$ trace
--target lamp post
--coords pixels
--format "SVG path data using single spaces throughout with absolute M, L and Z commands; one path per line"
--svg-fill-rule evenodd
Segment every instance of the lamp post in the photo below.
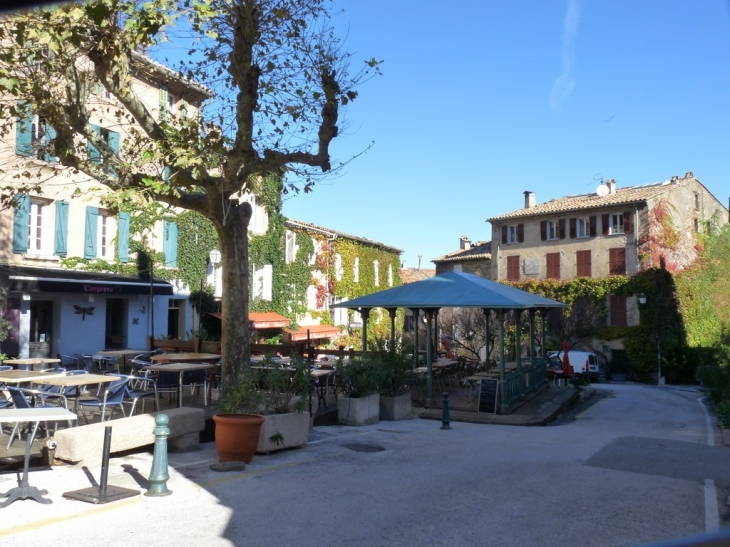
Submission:
M 661 357 L 660 334 L 660 330 L 661 310 L 658 310 L 657 317 L 657 322 L 655 330 L 655 336 L 657 356 L 657 385 L 662 385 L 661 378 Z M 645 294 L 641 293 L 638 297 L 639 304 L 643 305 L 647 303 L 647 298 Z

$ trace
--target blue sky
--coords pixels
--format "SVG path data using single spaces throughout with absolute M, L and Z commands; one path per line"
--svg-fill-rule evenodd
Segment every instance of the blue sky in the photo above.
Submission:
M 730 10 L 727 0 L 597 1 L 385 0 L 339 0 L 336 6 L 346 10 L 335 19 L 341 35 L 347 33 L 347 48 L 357 53 L 356 59 L 383 58 L 383 76 L 366 83 L 346 113 L 346 132 L 332 144 L 333 157 L 344 160 L 375 143 L 369 151 L 349 164 L 338 177 L 318 183 L 313 192 L 287 198 L 283 209 L 286 216 L 403 248 L 402 261 L 409 267 L 433 267 L 432 259 L 457 249 L 459 236 L 466 235 L 474 242 L 491 239 L 490 217 L 523 207 L 525 190 L 535 191 L 538 204 L 557 197 L 594 191 L 601 179 L 615 178 L 618 187 L 661 181 L 691 171 L 726 207 L 730 193 Z

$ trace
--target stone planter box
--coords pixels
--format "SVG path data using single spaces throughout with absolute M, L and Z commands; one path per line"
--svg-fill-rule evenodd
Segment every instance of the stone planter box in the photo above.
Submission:
M 379 403 L 379 415 L 381 420 L 388 421 L 408 420 L 413 418 L 411 398 L 411 393 L 409 392 L 396 397 L 386 397 L 380 396 Z
M 340 424 L 359 426 L 379 423 L 380 408 L 379 407 L 380 394 L 373 394 L 368 396 L 358 398 L 338 397 L 338 420 Z
M 295 412 L 284 414 L 275 414 L 265 416 L 265 420 L 261 427 L 258 445 L 256 453 L 267 453 L 284 449 L 302 446 L 307 444 L 309 435 L 310 425 L 310 413 L 305 411 L 301 413 Z M 278 444 L 269 442 L 269 438 L 279 432 L 283 437 L 283 441 Z

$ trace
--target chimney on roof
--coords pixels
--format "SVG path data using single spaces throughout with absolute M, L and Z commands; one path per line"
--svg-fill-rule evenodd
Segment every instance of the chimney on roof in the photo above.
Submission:
M 535 207 L 535 197 L 534 192 L 530 191 L 526 191 L 524 192 L 525 198 L 525 204 L 524 208 L 527 209 Z
M 671 177 L 670 181 L 671 183 L 675 183 L 679 181 L 679 177 L 676 175 L 675 175 Z
M 613 179 L 608 179 L 605 183 L 608 188 L 608 194 L 612 194 L 616 193 L 616 187 L 615 180 Z
M 687 173 L 686 171 L 685 177 L 686 179 L 693 178 L 694 178 L 694 176 L 693 172 L 689 171 Z
M 471 242 L 467 236 L 461 236 L 460 240 L 460 250 L 469 250 L 471 247 Z

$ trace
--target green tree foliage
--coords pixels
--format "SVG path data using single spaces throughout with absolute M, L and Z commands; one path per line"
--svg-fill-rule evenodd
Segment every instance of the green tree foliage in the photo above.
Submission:
M 159 202 L 171 207 L 194 211 L 211 221 L 219 238 L 223 276 L 222 321 L 223 382 L 232 381 L 249 362 L 248 307 L 249 281 L 247 226 L 251 216 L 250 206 L 235 199 L 243 191 L 257 192 L 260 182 L 271 174 L 287 174 L 286 190 L 311 190 L 318 176 L 337 169 L 330 156 L 329 145 L 338 135 L 340 110 L 357 97 L 357 86 L 379 69 L 373 58 L 354 70 L 350 69 L 351 54 L 343 49 L 330 24 L 328 0 L 92 0 L 14 14 L 0 21 L 0 134 L 10 134 L 15 116 L 28 116 L 17 101 L 29 102 L 55 130 L 47 151 L 58 159 L 58 166 L 90 176 L 110 193 L 107 199 L 133 199 L 140 203 Z M 138 52 L 172 39 L 188 45 L 189 53 L 177 68 L 181 75 L 196 83 L 199 94 L 213 93 L 215 98 L 195 116 L 169 113 L 155 117 L 138 93 L 132 77 L 139 69 Z M 29 164 L 21 180 L 4 181 L 3 202 L 7 206 L 17 192 L 41 193 L 49 178 L 37 175 L 43 171 Z M 94 129 L 103 113 L 130 130 L 121 144 L 121 154 Z M 102 113 L 88 97 L 101 85 L 114 100 Z M 102 161 L 93 161 L 86 144 L 91 143 Z M 161 166 L 169 166 L 169 178 Z

